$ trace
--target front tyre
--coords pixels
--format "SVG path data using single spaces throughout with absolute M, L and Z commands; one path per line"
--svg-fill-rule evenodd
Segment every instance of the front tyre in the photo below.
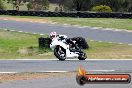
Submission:
M 82 53 L 84 54 L 80 54 L 78 58 L 80 60 L 85 60 L 87 57 L 86 53 Z
M 64 61 L 66 58 L 66 51 L 63 47 L 59 46 L 57 46 L 54 50 L 54 54 L 60 61 Z

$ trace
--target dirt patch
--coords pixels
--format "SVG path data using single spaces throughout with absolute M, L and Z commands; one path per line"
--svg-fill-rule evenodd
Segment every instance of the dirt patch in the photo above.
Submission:
M 28 49 L 22 48 L 23 49 L 19 49 L 18 52 L 20 54 L 24 55 L 28 55 L 29 54 Z
M 24 80 L 29 80 L 43 78 L 55 77 L 66 76 L 70 76 L 70 73 L 20 73 L 6 74 L 2 73 L 1 75 L 0 73 L 0 83 L 11 81 Z
M 40 18 L 42 19 L 37 18 L 39 19 L 27 18 L 22 18 L 10 17 L 0 17 L 0 20 L 9 20 L 22 21 L 30 22 L 34 22 L 43 23 L 41 22 L 46 23 L 51 23 L 51 21 L 47 19 L 42 18 L 44 19 Z

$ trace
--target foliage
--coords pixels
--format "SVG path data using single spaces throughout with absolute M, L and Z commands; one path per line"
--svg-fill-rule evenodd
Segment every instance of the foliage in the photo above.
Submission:
M 98 5 L 104 5 L 109 6 L 113 9 L 112 10 L 116 12 L 117 11 L 121 11 L 123 8 L 123 4 L 124 4 L 126 0 L 100 0 L 96 2 Z
M 33 10 L 48 10 L 49 6 L 49 1 L 47 0 L 35 0 L 33 1 L 29 1 L 29 3 L 27 5 L 28 10 L 32 9 Z
M 31 9 L 32 9 L 32 3 L 29 2 L 27 5 L 28 11 Z
M 49 7 L 49 1 L 47 0 L 42 0 L 42 2 L 43 10 L 47 10 Z
M 1 0 L 0 1 L 0 9 L 4 9 L 4 6 Z
M 112 12 L 111 8 L 109 6 L 103 5 L 99 5 L 101 6 L 96 6 L 92 8 L 92 11 L 97 12 Z
M 91 7 L 99 6 L 100 5 L 104 5 L 109 6 L 112 10 L 114 12 L 132 12 L 132 0 L 1 0 L 3 1 L 7 1 L 7 2 L 12 4 L 13 5 L 13 9 L 19 10 L 20 6 L 24 3 L 28 2 L 30 4 L 27 4 L 28 11 L 29 10 L 48 10 L 49 6 L 49 3 L 56 3 L 58 6 L 59 4 L 59 6 L 58 10 L 60 7 L 64 9 L 64 10 L 77 11 L 86 11 L 91 10 Z M 0 8 L 3 9 L 3 5 L 1 4 L 0 3 Z
M 88 10 L 90 6 L 91 0 L 62 0 L 61 3 L 64 7 L 65 8 L 68 10 L 73 10 L 80 11 L 84 11 Z
M 33 10 L 47 10 L 49 7 L 49 0 L 6 0 L 8 1 L 7 2 L 12 4 L 13 5 L 13 9 L 16 8 L 16 10 L 19 10 L 21 4 L 22 5 L 24 3 L 28 2 L 27 6 L 28 10 L 32 9 Z M 3 0 L 5 1 L 7 1 L 5 0 Z

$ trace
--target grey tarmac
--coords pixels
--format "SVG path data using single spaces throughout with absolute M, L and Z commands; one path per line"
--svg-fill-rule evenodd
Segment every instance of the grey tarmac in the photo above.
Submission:
M 0 60 L 0 72 L 34 72 L 51 71 L 56 71 L 60 70 L 63 71 L 67 71 L 71 73 L 70 76 L 62 76 L 56 77 L 42 78 L 30 80 L 26 80 L 16 81 L 1 83 L 0 84 L 0 88 L 82 88 L 80 87 L 85 88 L 132 88 L 132 84 L 131 83 L 129 84 L 87 84 L 83 86 L 78 85 L 76 82 L 76 73 L 72 72 L 77 70 L 80 65 L 84 67 L 88 73 L 105 73 L 103 74 L 110 73 L 121 73 L 132 74 L 132 60 L 88 60 L 84 61 L 74 60 L 58 61 L 57 59 L 55 60 Z
M 96 28 L 96 30 L 93 26 L 93 28 L 89 27 L 81 27 L 65 25 L 55 24 L 44 23 L 30 22 L 24 22 L 9 20 L 0 20 L 0 28 L 11 30 L 21 31 L 26 32 L 42 34 L 48 34 L 53 31 L 55 31 L 60 34 L 64 34 L 68 36 L 68 37 L 72 37 L 81 36 L 85 38 L 88 38 L 90 40 L 100 41 L 109 42 L 118 43 L 122 44 L 120 43 L 132 44 L 132 32 L 120 31 L 104 30 L 99 30 L 103 28 Z
M 75 71 L 77 70 L 79 66 L 83 66 L 87 71 L 105 71 L 103 72 L 111 71 L 122 72 L 126 72 L 131 73 L 132 71 L 132 60 L 90 60 L 88 59 L 84 61 L 75 60 L 73 59 L 74 60 L 59 61 L 58 59 L 44 60 L 39 60 L 35 59 L 37 60 L 0 60 L 0 72 L 36 72 L 53 71 L 66 71 L 70 72 Z

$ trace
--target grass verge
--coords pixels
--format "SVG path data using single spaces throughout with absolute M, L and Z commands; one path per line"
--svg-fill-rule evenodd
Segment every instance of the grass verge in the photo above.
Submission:
M 35 34 L 37 35 L 23 33 L 13 32 L 8 31 L 0 30 L 0 59 L 11 59 L 26 58 L 51 58 L 52 56 L 50 52 L 50 49 L 39 49 L 38 46 L 38 37 L 39 39 L 40 35 Z M 45 37 L 44 35 L 43 37 Z
M 53 51 L 52 53 L 50 49 L 39 49 L 38 46 L 38 38 L 41 36 L 36 34 L 37 35 L 22 33 L 14 32 L 2 30 L 0 30 L 0 59 L 20 59 L 18 58 L 31 59 L 29 58 L 33 59 L 36 58 L 40 59 L 49 58 L 54 58 Z M 132 58 L 132 53 L 131 55 L 132 50 L 132 46 L 130 46 L 126 44 L 114 44 L 103 42 L 88 41 L 88 43 L 90 47 L 88 50 L 85 50 L 88 56 L 88 58 L 93 58 L 98 59 L 96 58 L 105 59 L 116 59 L 114 58 L 120 59 L 124 59 L 124 58 L 128 59 Z M 44 37 L 47 35 L 43 36 Z
M 132 22 L 132 19 L 121 19 L 107 18 L 78 18 L 64 17 L 37 17 L 33 16 L 35 17 L 31 16 L 7 16 L 1 15 L 0 17 L 8 17 L 23 18 L 29 18 L 39 20 L 39 19 L 43 20 L 41 19 L 45 20 L 49 20 L 50 23 L 50 21 L 52 22 L 56 22 L 60 24 L 69 24 L 74 25 L 87 26 L 96 27 L 111 28 L 116 28 L 121 29 L 132 30 L 132 24 L 131 26 Z
M 126 44 L 120 44 L 112 43 L 100 42 L 90 41 L 88 42 L 90 46 L 90 49 L 89 50 L 85 50 L 88 56 L 88 58 L 99 59 L 132 59 L 132 53 L 131 55 L 132 50 L 132 46 L 130 46 Z
M 121 19 L 107 18 L 77 18 L 63 17 L 55 17 L 51 18 L 48 18 L 54 22 L 57 22 L 62 24 L 66 23 L 67 24 L 75 25 L 86 26 L 97 27 L 110 28 L 114 28 L 123 29 L 132 30 L 132 24 L 131 26 L 132 22 L 132 19 Z

